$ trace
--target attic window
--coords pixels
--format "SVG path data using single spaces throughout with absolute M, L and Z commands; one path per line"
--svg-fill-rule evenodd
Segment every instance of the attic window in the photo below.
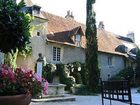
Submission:
M 76 41 L 80 41 L 81 37 L 79 34 L 77 34 L 75 39 Z
M 40 11 L 38 10 L 34 10 L 34 16 L 36 13 L 36 15 L 40 14 Z
M 77 34 L 75 37 L 75 45 L 78 47 L 82 46 L 80 44 L 81 37 L 80 34 Z

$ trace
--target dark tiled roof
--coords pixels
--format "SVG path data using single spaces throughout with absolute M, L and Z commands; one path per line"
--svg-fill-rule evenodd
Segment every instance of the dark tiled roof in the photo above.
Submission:
M 129 42 L 133 43 L 133 41 L 129 38 L 122 36 L 117 36 L 117 38 L 123 41 Z
M 73 40 L 71 40 L 69 36 L 70 32 L 71 31 L 65 31 L 61 32 L 53 33 L 47 35 L 47 37 L 50 41 L 51 40 L 63 43 L 67 43 L 74 44 Z
M 97 29 L 97 33 L 98 43 L 98 51 L 109 53 L 121 55 L 126 55 L 120 52 L 118 52 L 117 53 L 116 48 L 118 45 L 122 45 L 122 43 L 118 38 L 117 40 L 116 35 L 112 34 L 114 33 L 108 32 L 106 31 L 101 29 Z
M 56 32 L 61 32 L 71 30 L 77 27 L 81 26 L 83 31 L 84 29 L 85 31 L 85 27 L 84 24 L 79 23 L 72 19 L 68 19 L 58 16 L 54 15 L 50 13 L 44 12 L 42 12 L 42 15 L 48 19 L 48 32 L 50 33 L 51 32 L 55 33 Z

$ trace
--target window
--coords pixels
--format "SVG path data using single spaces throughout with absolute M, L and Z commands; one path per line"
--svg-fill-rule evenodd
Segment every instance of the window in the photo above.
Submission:
M 40 12 L 38 10 L 34 10 L 34 15 L 38 15 Z
M 53 61 L 60 61 L 61 48 L 53 47 Z
M 75 38 L 75 43 L 77 47 L 80 47 L 80 41 L 81 37 L 78 33 Z
M 40 36 L 40 32 L 37 32 L 37 36 Z
M 108 65 L 110 65 L 111 67 L 112 63 L 112 56 L 108 56 Z
M 79 34 L 77 34 L 75 39 L 76 41 L 80 41 L 81 38 Z

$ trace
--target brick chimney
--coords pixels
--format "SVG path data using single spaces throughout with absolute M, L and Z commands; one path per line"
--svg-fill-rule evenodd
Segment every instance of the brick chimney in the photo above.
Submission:
M 67 15 L 64 17 L 67 19 L 74 19 L 73 12 L 72 13 L 69 9 L 67 12 Z
M 104 25 L 103 21 L 100 21 L 98 27 L 98 29 L 104 29 Z
M 127 35 L 128 39 L 129 37 L 135 44 L 135 37 L 134 32 L 129 32 Z

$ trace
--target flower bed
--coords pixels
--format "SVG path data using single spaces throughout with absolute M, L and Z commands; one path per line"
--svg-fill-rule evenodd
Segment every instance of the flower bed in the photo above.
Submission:
M 14 70 L 9 67 L 5 65 L 0 65 L 0 96 L 4 96 L 15 95 L 31 93 L 32 96 L 34 96 L 42 92 L 43 89 L 43 93 L 46 94 L 45 92 L 47 91 L 48 87 L 47 83 L 49 83 L 45 80 L 43 80 L 44 83 L 45 81 L 45 85 L 42 85 L 42 80 L 41 76 L 40 78 L 37 74 L 34 74 L 32 70 L 20 68 L 17 68 Z

